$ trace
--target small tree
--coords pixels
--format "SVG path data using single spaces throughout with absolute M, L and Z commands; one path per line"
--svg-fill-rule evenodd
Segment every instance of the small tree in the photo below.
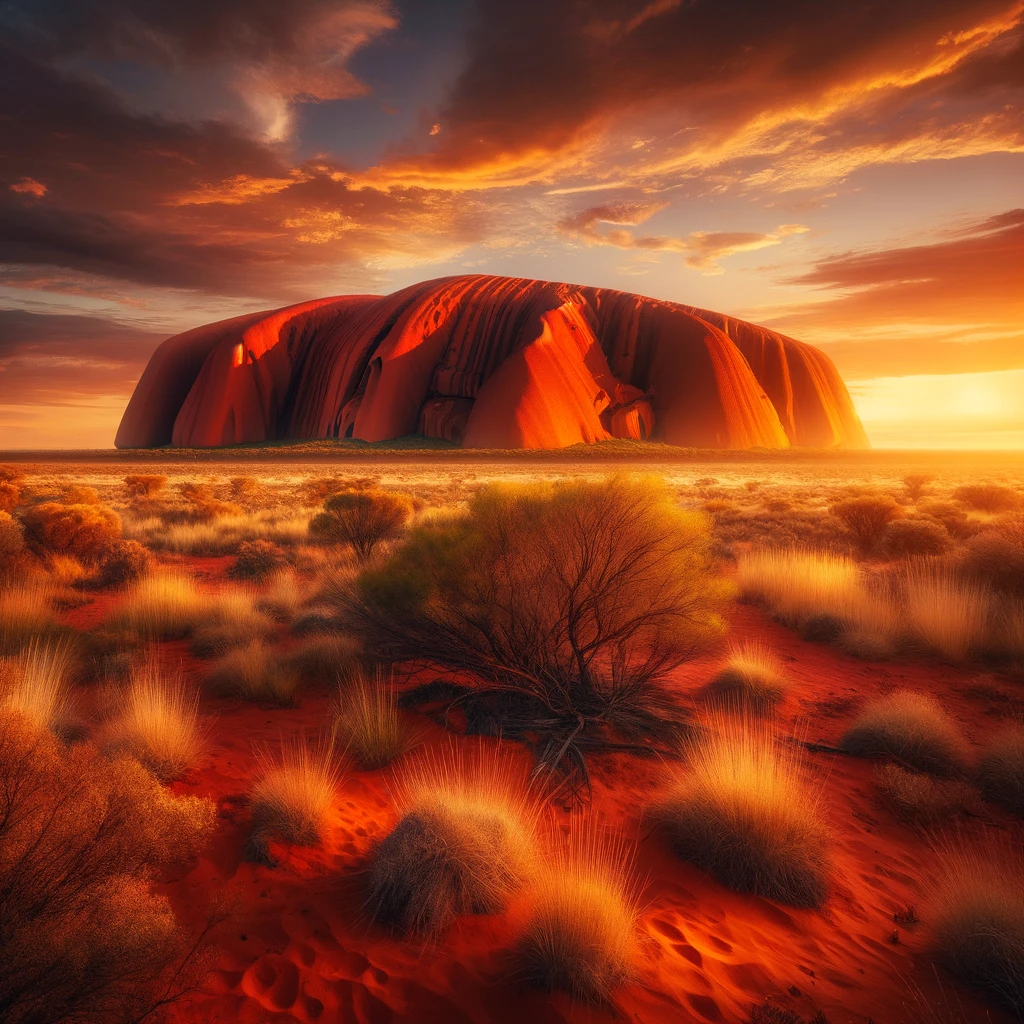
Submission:
M 400 535 L 413 513 L 412 501 L 406 495 L 369 488 L 343 491 L 329 497 L 324 504 L 324 511 L 310 521 L 310 532 L 313 537 L 331 543 L 350 544 L 363 562 L 368 559 L 377 545 Z
M 163 490 L 167 482 L 167 477 L 163 475 L 153 475 L 134 474 L 125 476 L 124 481 L 127 494 L 132 498 L 151 498 Z
M 685 725 L 684 713 L 663 682 L 666 673 L 719 637 L 724 629 L 720 613 L 730 588 L 714 568 L 706 518 L 681 510 L 663 484 L 617 478 L 605 482 L 486 488 L 473 498 L 467 514 L 419 526 L 382 568 L 363 571 L 348 609 L 352 626 L 379 659 L 444 666 L 460 679 L 444 699 L 463 708 L 471 730 L 535 740 L 540 767 L 565 773 L 573 790 L 588 786 L 585 752 L 592 749 L 673 747 Z M 406 695 L 408 701 L 437 699 L 437 685 Z
M 901 507 L 890 495 L 864 495 L 843 500 L 833 505 L 831 511 L 850 531 L 861 554 L 869 555 L 876 550 L 889 522 L 901 515 Z
M 86 562 L 97 562 L 121 536 L 122 526 L 119 516 L 112 510 L 102 505 L 86 504 L 65 504 L 58 502 L 45 502 L 26 509 L 21 516 L 27 542 L 39 554 L 58 554 L 69 555 Z

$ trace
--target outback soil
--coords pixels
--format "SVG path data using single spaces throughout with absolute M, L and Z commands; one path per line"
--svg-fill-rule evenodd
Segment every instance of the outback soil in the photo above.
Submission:
M 399 940 L 366 921 L 362 875 L 375 845 L 397 820 L 389 790 L 391 771 L 349 771 L 340 784 L 329 834 L 319 849 L 273 844 L 274 868 L 247 862 L 243 852 L 250 820 L 246 795 L 254 775 L 254 749 L 295 732 L 316 733 L 328 724 L 332 691 L 307 687 L 294 709 L 265 709 L 233 699 L 203 698 L 209 748 L 204 764 L 175 788 L 215 800 L 220 815 L 214 839 L 190 872 L 163 885 L 179 915 L 199 924 L 215 902 L 230 915 L 217 931 L 217 964 L 203 987 L 171 1011 L 176 1024 L 215 1022 L 329 1022 L 447 1024 L 594 1022 L 743 1022 L 766 998 L 809 1019 L 820 1009 L 831 1024 L 915 1024 L 920 1021 L 1010 1022 L 1009 1016 L 987 1007 L 931 963 L 926 948 L 928 925 L 921 892 L 935 862 L 929 839 L 894 819 L 875 796 L 872 764 L 825 751 L 808 751 L 808 769 L 820 789 L 821 808 L 834 829 L 835 889 L 823 911 L 798 910 L 732 891 L 674 856 L 642 812 L 657 800 L 666 767 L 657 761 L 618 754 L 593 757 L 594 811 L 635 841 L 644 908 L 641 921 L 644 966 L 638 978 L 617 993 L 617 1014 L 523 987 L 509 963 L 519 909 L 500 916 L 466 916 L 434 944 Z M 731 640 L 762 639 L 772 644 L 794 680 L 793 693 L 780 713 L 781 727 L 807 743 L 834 746 L 857 703 L 893 688 L 920 688 L 936 694 L 975 741 L 1005 716 L 1021 712 L 1024 690 L 1009 679 L 936 663 L 863 661 L 803 640 L 753 607 L 737 604 L 731 614 Z M 1021 842 L 1020 824 L 979 802 L 959 826 L 969 836 L 995 832 L 1007 842 Z M 700 693 L 721 654 L 711 654 L 684 665 L 671 684 L 701 707 Z M 230 558 L 202 558 L 185 562 L 209 588 L 225 585 Z M 162 644 L 162 658 L 200 682 L 204 669 L 183 642 Z M 92 603 L 66 613 L 69 623 L 86 630 L 106 615 L 112 598 L 100 594 Z M 426 744 L 480 743 L 425 723 Z M 913 905 L 921 913 L 921 923 L 903 927 L 893 919 Z

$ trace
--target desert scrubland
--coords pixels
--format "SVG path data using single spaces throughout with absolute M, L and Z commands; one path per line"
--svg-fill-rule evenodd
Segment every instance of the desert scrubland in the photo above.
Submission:
M 18 1024 L 62 1020 L 458 1022 L 661 1021 L 846 1024 L 967 1024 L 1019 1020 L 1024 978 L 1024 459 L 863 453 L 814 457 L 577 460 L 434 455 L 285 460 L 270 452 L 232 457 L 9 461 L 0 471 L 0 1018 Z

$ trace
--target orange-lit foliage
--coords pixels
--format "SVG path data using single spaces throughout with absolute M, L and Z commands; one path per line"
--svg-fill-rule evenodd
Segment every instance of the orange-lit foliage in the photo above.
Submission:
M 46 734 L 25 728 L 16 716 L 0 720 L 0 950 L 0 1018 L 7 1024 L 39 1024 L 54 1021 L 89 1021 L 98 1024 L 128 1024 L 142 1019 L 163 1003 L 172 1001 L 195 983 L 204 947 L 178 925 L 167 899 L 153 892 L 149 879 L 152 871 L 189 861 L 199 851 L 214 826 L 214 804 L 194 797 L 173 798 L 133 760 L 107 760 L 86 743 L 63 748 Z
M 871 554 L 878 548 L 888 523 L 901 514 L 901 507 L 890 495 L 862 495 L 837 502 L 832 507 L 831 512 L 843 522 L 852 534 L 860 552 L 865 555 Z
M 0 511 L 0 577 L 7 577 L 14 574 L 22 563 L 26 550 L 22 526 L 19 521 L 14 519 L 8 512 Z
M 407 496 L 377 489 L 354 489 L 340 492 L 329 497 L 324 504 L 324 510 L 310 521 L 310 536 L 325 542 L 351 545 L 360 559 L 366 560 L 380 543 L 399 536 L 412 514 L 412 502 Z
M 1009 486 L 991 483 L 969 484 L 956 488 L 953 492 L 953 498 L 977 509 L 991 513 L 1009 511 L 1019 508 L 1024 501 L 1020 492 Z
M 97 562 L 121 536 L 121 520 L 115 512 L 103 505 L 87 504 L 65 504 L 57 502 L 45 502 L 26 509 L 22 516 L 26 540 L 33 549 L 42 554 L 51 553 L 69 555 L 86 562 Z
M 117 586 L 135 582 L 152 568 L 154 559 L 148 549 L 138 541 L 122 539 L 113 543 L 100 562 L 97 574 L 97 583 L 101 586 Z
M 167 482 L 167 477 L 163 475 L 131 474 L 124 478 L 125 489 L 130 498 L 142 497 L 147 498 L 153 497 L 163 490 Z
M 20 502 L 22 493 L 21 488 L 17 483 L 8 481 L 0 481 L 0 512 L 10 513 Z

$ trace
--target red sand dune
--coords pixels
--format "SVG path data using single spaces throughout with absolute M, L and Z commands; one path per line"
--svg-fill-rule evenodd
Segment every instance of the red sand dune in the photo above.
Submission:
M 346 438 L 381 441 L 416 433 L 477 448 L 554 448 L 612 438 L 651 438 L 686 447 L 866 447 L 868 442 L 845 387 L 830 360 L 817 349 L 768 330 L 712 312 L 617 291 L 524 279 L 471 275 L 424 282 L 387 296 L 351 296 L 323 299 L 204 326 L 166 340 L 153 355 L 126 410 L 115 440 L 118 447 L 211 446 L 281 439 Z

